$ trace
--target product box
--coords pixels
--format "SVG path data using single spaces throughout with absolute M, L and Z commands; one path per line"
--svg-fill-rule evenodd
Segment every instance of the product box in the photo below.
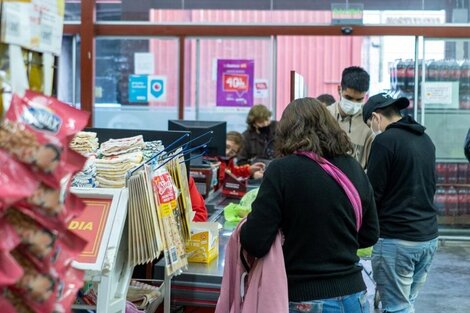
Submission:
M 209 263 L 218 256 L 219 250 L 219 224 L 212 222 L 192 222 L 191 225 L 191 235 L 190 239 L 186 242 L 186 252 L 188 255 L 188 262 L 197 263 Z
M 196 186 L 200 194 L 206 199 L 214 190 L 214 189 L 218 184 L 218 179 L 217 175 L 220 164 L 220 162 L 207 162 L 206 164 L 200 165 L 190 166 L 190 174 L 193 178 L 196 184 Z
M 230 171 L 226 170 L 225 173 L 224 184 L 223 182 L 222 192 L 224 196 L 234 198 L 241 198 L 246 194 L 247 190 L 247 179 L 234 176 Z

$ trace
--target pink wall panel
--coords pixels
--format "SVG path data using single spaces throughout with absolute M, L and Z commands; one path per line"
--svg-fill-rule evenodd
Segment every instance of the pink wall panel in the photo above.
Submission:
M 277 91 L 272 103 L 276 105 L 276 117 L 280 118 L 283 110 L 289 102 L 290 86 L 290 71 L 294 70 L 303 75 L 307 83 L 309 96 L 315 97 L 322 93 L 329 93 L 338 98 L 337 88 L 343 68 L 353 65 L 361 65 L 362 37 L 352 36 L 278 36 L 277 41 Z M 255 59 L 255 78 L 269 79 L 269 87 L 272 92 L 272 51 L 270 38 L 251 39 L 241 38 L 201 38 L 200 43 L 200 59 L 199 103 L 200 107 L 211 107 L 215 106 L 216 83 L 213 79 L 213 60 L 225 58 L 242 59 Z M 300 24 L 317 23 L 329 23 L 331 17 L 330 12 L 322 11 L 275 11 L 195 10 L 151 10 L 150 20 L 157 23 L 176 22 L 203 23 L 284 23 Z M 194 107 L 196 90 L 196 39 L 188 39 L 186 43 L 186 60 L 185 81 L 187 90 L 185 92 L 185 105 Z M 172 43 L 159 40 L 151 40 L 151 49 L 155 54 L 157 64 L 174 64 L 176 53 Z M 177 87 L 169 93 L 168 105 L 174 105 L 177 100 Z M 169 66 L 174 72 L 177 76 L 177 67 Z M 168 75 L 173 75 L 172 70 L 167 69 Z M 261 102 L 261 98 L 254 101 Z

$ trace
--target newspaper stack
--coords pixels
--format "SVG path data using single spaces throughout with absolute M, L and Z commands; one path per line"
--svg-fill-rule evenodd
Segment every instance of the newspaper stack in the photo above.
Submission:
M 70 148 L 80 153 L 85 156 L 89 156 L 95 154 L 98 148 L 98 142 L 97 133 L 93 132 L 87 132 L 83 131 L 78 133 L 77 133 L 75 137 L 73 139 L 70 144 Z
M 87 157 L 89 157 L 82 171 L 76 174 L 72 182 L 73 187 L 89 188 L 93 188 L 97 187 L 96 176 L 96 166 L 95 162 L 96 158 L 96 154 L 98 147 L 98 142 L 97 133 L 91 132 L 82 131 L 77 134 L 73 139 L 70 144 L 70 148 L 74 150 Z
M 96 179 L 100 188 L 121 188 L 125 186 L 125 180 L 127 172 L 138 165 L 143 161 L 143 154 L 142 150 L 144 146 L 143 136 L 138 136 L 120 139 L 111 139 L 101 144 L 99 152 L 101 158 L 96 160 L 96 166 L 97 174 Z
M 73 187 L 90 188 L 95 188 L 97 187 L 96 176 L 97 172 L 96 165 L 96 158 L 94 155 L 90 155 L 92 156 L 89 156 L 87 161 L 82 171 L 76 174 L 74 178 L 73 177 L 72 185 Z

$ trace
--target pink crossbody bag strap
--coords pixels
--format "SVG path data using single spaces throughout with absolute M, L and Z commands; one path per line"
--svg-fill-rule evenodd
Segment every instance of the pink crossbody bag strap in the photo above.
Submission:
M 356 219 L 356 229 L 358 232 L 362 224 L 362 203 L 357 190 L 348 177 L 338 168 L 326 159 L 319 156 L 316 153 L 304 151 L 298 151 L 294 153 L 299 155 L 303 155 L 313 160 L 319 164 L 342 188 L 345 192 L 353 207 Z

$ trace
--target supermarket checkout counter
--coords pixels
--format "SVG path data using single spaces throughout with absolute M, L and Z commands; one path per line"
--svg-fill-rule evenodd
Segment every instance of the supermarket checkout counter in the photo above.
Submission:
M 219 255 L 210 264 L 194 263 L 189 263 L 188 270 L 184 271 L 181 275 L 174 276 L 171 281 L 171 302 L 182 305 L 209 307 L 215 307 L 219 296 L 224 267 L 225 247 L 233 230 L 236 225 L 225 223 L 223 208 L 231 202 L 238 202 L 238 199 L 234 199 L 226 198 L 219 193 L 216 193 L 206 200 L 210 217 L 209 222 L 217 222 L 221 224 L 222 228 L 219 232 Z M 164 281 L 164 258 L 154 265 L 154 280 L 160 281 Z M 253 188 L 257 186 L 249 186 Z

